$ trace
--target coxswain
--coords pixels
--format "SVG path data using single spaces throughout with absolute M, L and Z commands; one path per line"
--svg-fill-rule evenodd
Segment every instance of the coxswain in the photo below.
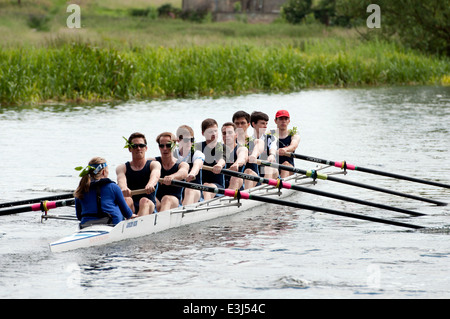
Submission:
M 100 157 L 95 157 L 90 160 L 88 165 L 84 169 L 81 167 L 76 169 L 82 170 L 80 174 L 81 179 L 77 188 L 74 193 L 75 201 L 76 216 L 80 222 L 80 228 L 84 228 L 96 224 L 106 224 L 115 225 L 125 219 L 131 218 L 135 216 L 127 204 L 121 190 L 118 185 L 108 178 L 109 173 L 109 169 L 107 165 L 106 160 Z

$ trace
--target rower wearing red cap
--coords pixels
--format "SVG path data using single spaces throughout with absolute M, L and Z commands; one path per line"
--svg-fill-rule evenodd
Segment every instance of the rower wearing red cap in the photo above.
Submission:
M 295 127 L 292 129 L 288 129 L 290 121 L 290 113 L 286 110 L 280 110 L 276 112 L 275 118 L 275 122 L 277 126 L 278 134 L 278 148 L 277 152 L 278 158 L 278 162 L 283 165 L 294 166 L 294 158 L 286 156 L 286 152 L 294 153 L 300 142 L 300 137 L 296 131 Z M 294 173 L 284 170 L 279 170 L 280 176 L 282 179 Z

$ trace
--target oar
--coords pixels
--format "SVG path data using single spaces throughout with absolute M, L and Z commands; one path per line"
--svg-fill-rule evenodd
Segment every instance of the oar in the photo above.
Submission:
M 278 199 L 250 194 L 246 192 L 227 189 L 216 188 L 203 185 L 190 183 L 173 179 L 171 185 L 195 189 L 224 195 L 230 197 L 242 199 L 248 199 L 268 203 L 291 207 L 326 213 L 341 216 L 364 220 L 391 225 L 413 229 L 421 229 L 425 227 L 416 225 L 393 221 L 362 215 L 335 210 L 326 208 L 291 202 L 289 201 Z
M 350 185 L 363 188 L 369 189 L 394 195 L 412 199 L 431 203 L 435 204 L 439 206 L 443 206 L 447 205 L 447 203 L 413 195 L 408 194 L 394 191 L 378 187 L 339 178 L 325 174 L 321 174 L 314 170 L 310 170 L 308 171 L 293 167 L 265 161 L 257 160 L 257 163 L 265 166 L 269 166 L 305 175 L 314 179 L 318 178 L 319 179 L 332 181 Z
M 271 185 L 276 187 L 294 190 L 331 198 L 347 201 L 363 205 L 394 211 L 401 213 L 408 214 L 414 216 L 424 216 L 425 214 L 415 212 L 408 210 L 386 205 L 382 204 L 375 203 L 345 196 L 326 192 L 315 189 L 310 188 L 288 183 L 280 180 L 262 178 L 262 177 L 246 174 L 226 169 L 222 169 L 221 173 L 232 176 L 253 181 Z M 203 169 L 208 170 L 212 170 L 212 167 L 206 166 L 204 164 Z
M 65 199 L 74 198 L 73 192 L 71 193 L 61 194 L 59 195 L 49 196 L 38 198 L 22 200 L 10 202 L 0 203 L 0 208 L 16 206 L 24 205 L 29 204 L 38 203 L 42 201 L 49 200 L 60 200 Z
M 341 162 L 337 162 L 318 158 L 299 154 L 293 153 L 286 153 L 286 156 L 288 156 L 299 159 L 323 164 L 330 165 L 340 168 L 344 168 L 357 171 L 378 175 L 419 183 L 426 184 L 439 187 L 450 188 L 450 184 L 445 184 L 433 181 L 430 181 L 416 178 L 402 175 L 363 167 L 350 164 L 347 164 L 345 161 Z
M 0 210 L 0 215 L 6 215 L 19 213 L 33 211 L 47 211 L 54 208 L 72 205 L 75 203 L 75 199 L 67 199 L 69 200 L 53 201 L 45 201 L 27 206 L 17 207 Z

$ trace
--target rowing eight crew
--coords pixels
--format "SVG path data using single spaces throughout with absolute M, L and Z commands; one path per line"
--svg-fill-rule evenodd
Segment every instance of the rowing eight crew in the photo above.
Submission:
M 242 179 L 221 174 L 223 168 L 272 179 L 286 177 L 292 173 L 257 164 L 258 159 L 274 162 L 278 159 L 279 164 L 294 166 L 293 158 L 285 156 L 287 152 L 294 152 L 301 140 L 295 130 L 289 130 L 290 116 L 287 110 L 280 110 L 275 114 L 276 131 L 266 132 L 269 117 L 264 112 L 254 112 L 250 115 L 244 111 L 239 111 L 234 114 L 231 122 L 224 123 L 221 128 L 223 143 L 219 142 L 218 123 L 213 119 L 207 119 L 202 122 L 201 128 L 205 141 L 194 144 L 194 133 L 191 127 L 183 125 L 178 128 L 175 136 L 170 132 L 163 132 L 157 136 L 156 141 L 159 147 L 161 156 L 153 158 L 146 158 L 147 141 L 143 133 L 133 133 L 128 139 L 128 147 L 132 157 L 130 161 L 116 167 L 117 185 L 108 179 L 108 169 L 105 159 L 93 158 L 88 166 L 87 175 L 83 177 L 75 193 L 76 212 L 82 228 L 95 223 L 109 223 L 116 224 L 125 218 L 130 218 L 167 210 L 205 200 L 221 195 L 192 189 L 185 189 L 170 185 L 173 180 L 182 180 L 219 188 L 246 189 L 256 186 L 256 182 L 245 180 L 245 186 Z M 146 194 L 132 195 L 132 190 L 145 189 Z M 254 134 L 248 136 L 247 129 L 252 125 Z M 204 164 L 212 167 L 211 171 L 202 169 Z

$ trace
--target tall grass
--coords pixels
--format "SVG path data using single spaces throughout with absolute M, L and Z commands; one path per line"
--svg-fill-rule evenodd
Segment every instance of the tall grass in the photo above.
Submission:
M 263 47 L 248 45 L 209 46 L 176 48 L 152 47 L 138 47 L 121 50 L 80 43 L 68 43 L 35 49 L 17 48 L 7 48 L 0 50 L 0 105 L 41 103 L 51 101 L 95 101 L 179 97 L 215 96 L 256 92 L 289 92 L 311 87 L 334 87 L 372 85 L 419 84 L 437 83 L 450 74 L 450 60 L 439 59 L 400 49 L 391 44 L 381 43 L 365 43 L 357 45 L 344 41 L 336 42 L 308 41 L 282 46 Z

